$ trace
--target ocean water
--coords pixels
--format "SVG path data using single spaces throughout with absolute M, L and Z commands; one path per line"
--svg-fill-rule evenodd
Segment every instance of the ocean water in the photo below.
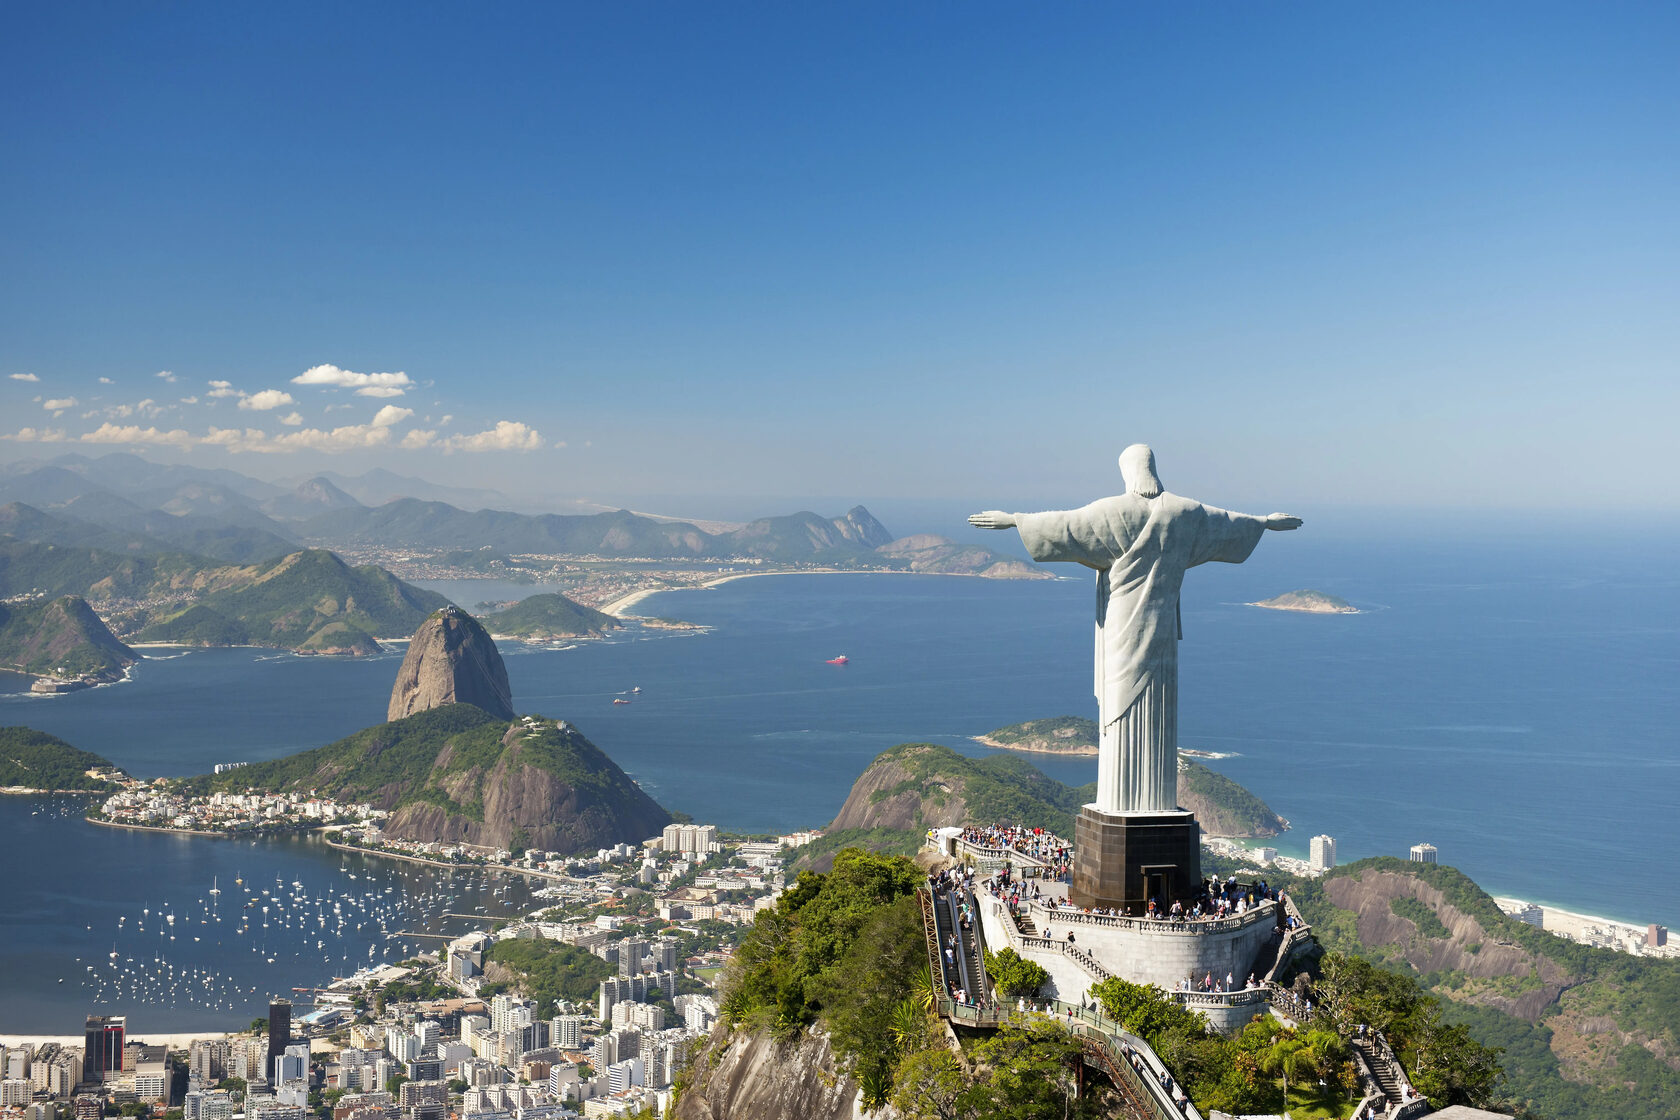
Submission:
M 1608 916 L 1680 926 L 1680 903 L 1666 890 L 1680 799 L 1680 579 L 1661 558 L 1673 554 L 1673 536 L 1563 543 L 1516 535 L 1422 546 L 1398 535 L 1336 540 L 1271 536 L 1244 566 L 1208 565 L 1187 577 L 1181 655 L 1181 745 L 1231 754 L 1214 764 L 1294 823 L 1277 846 L 1300 856 L 1314 833 L 1335 835 L 1344 861 L 1430 843 L 1489 890 Z M 1073 579 L 1023 583 L 899 575 L 773 576 L 651 597 L 641 610 L 707 625 L 707 633 L 640 633 L 557 648 L 504 648 L 518 709 L 572 720 L 663 803 L 730 830 L 769 831 L 826 824 L 872 757 L 899 741 L 934 741 L 980 755 L 971 737 L 1020 719 L 1090 713 L 1091 579 L 1081 571 Z M 0 695 L 0 722 L 39 726 L 144 775 L 196 773 L 219 761 L 265 758 L 316 745 L 381 720 L 398 656 L 339 663 L 249 650 L 217 650 L 145 661 L 124 684 L 48 699 Z M 39 854 L 7 865 L 12 906 L 0 914 L 6 975 L 36 975 L 33 954 L 109 955 L 100 921 L 74 921 L 81 905 L 103 905 L 94 884 L 121 881 L 122 904 L 202 889 L 228 852 L 260 852 L 284 881 L 342 874 L 335 852 L 296 842 L 257 845 L 115 832 L 0 798 L 0 846 Z M 70 1028 L 87 1009 L 86 993 L 59 993 L 53 962 L 35 995 L 0 994 L 0 1031 L 59 1006 Z M 1341 595 L 1362 609 L 1357 616 L 1313 616 L 1261 610 L 1244 603 L 1303 586 Z M 1095 761 L 1024 757 L 1074 785 L 1095 779 Z M 430 871 L 373 871 L 382 883 L 423 896 Z M 277 989 L 282 961 L 241 985 Z M 315 982 L 306 950 L 294 961 L 298 985 Z

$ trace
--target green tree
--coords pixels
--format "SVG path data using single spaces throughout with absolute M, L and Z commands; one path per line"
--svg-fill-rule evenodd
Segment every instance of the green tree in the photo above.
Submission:
M 1013 949 L 1005 947 L 996 953 L 985 951 L 986 969 L 999 993 L 1010 998 L 1036 997 L 1049 978 L 1048 972 L 1037 963 L 1019 956 Z

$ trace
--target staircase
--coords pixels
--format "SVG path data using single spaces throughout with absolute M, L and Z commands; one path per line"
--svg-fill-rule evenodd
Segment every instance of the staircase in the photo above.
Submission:
M 1384 1097 L 1385 1105 L 1384 1114 L 1388 1114 L 1404 1103 L 1404 1097 L 1398 1077 L 1392 1064 L 1381 1055 L 1371 1041 L 1363 1039 L 1354 1039 L 1353 1047 L 1364 1057 L 1366 1066 L 1371 1072 Z

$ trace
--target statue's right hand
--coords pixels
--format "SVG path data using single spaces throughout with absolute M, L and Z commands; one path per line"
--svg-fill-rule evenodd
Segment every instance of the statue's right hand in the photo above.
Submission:
M 1012 528 L 1016 526 L 1016 520 L 1014 515 L 1001 511 L 994 511 L 981 512 L 970 516 L 967 521 L 972 525 L 979 528 L 996 530 Z

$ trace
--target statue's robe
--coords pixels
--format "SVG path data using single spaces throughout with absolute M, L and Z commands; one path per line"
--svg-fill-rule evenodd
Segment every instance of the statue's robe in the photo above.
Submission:
M 1241 563 L 1251 554 L 1265 529 L 1265 518 L 1219 510 L 1167 492 L 1150 499 L 1131 493 L 1102 499 L 1076 510 L 1021 514 L 1017 520 L 1020 537 L 1034 560 L 1076 562 L 1097 570 L 1097 589 L 1094 680 L 1099 709 L 1100 738 L 1097 807 L 1107 813 L 1168 812 L 1177 810 L 1177 642 L 1182 636 L 1179 600 L 1185 570 L 1210 561 Z

